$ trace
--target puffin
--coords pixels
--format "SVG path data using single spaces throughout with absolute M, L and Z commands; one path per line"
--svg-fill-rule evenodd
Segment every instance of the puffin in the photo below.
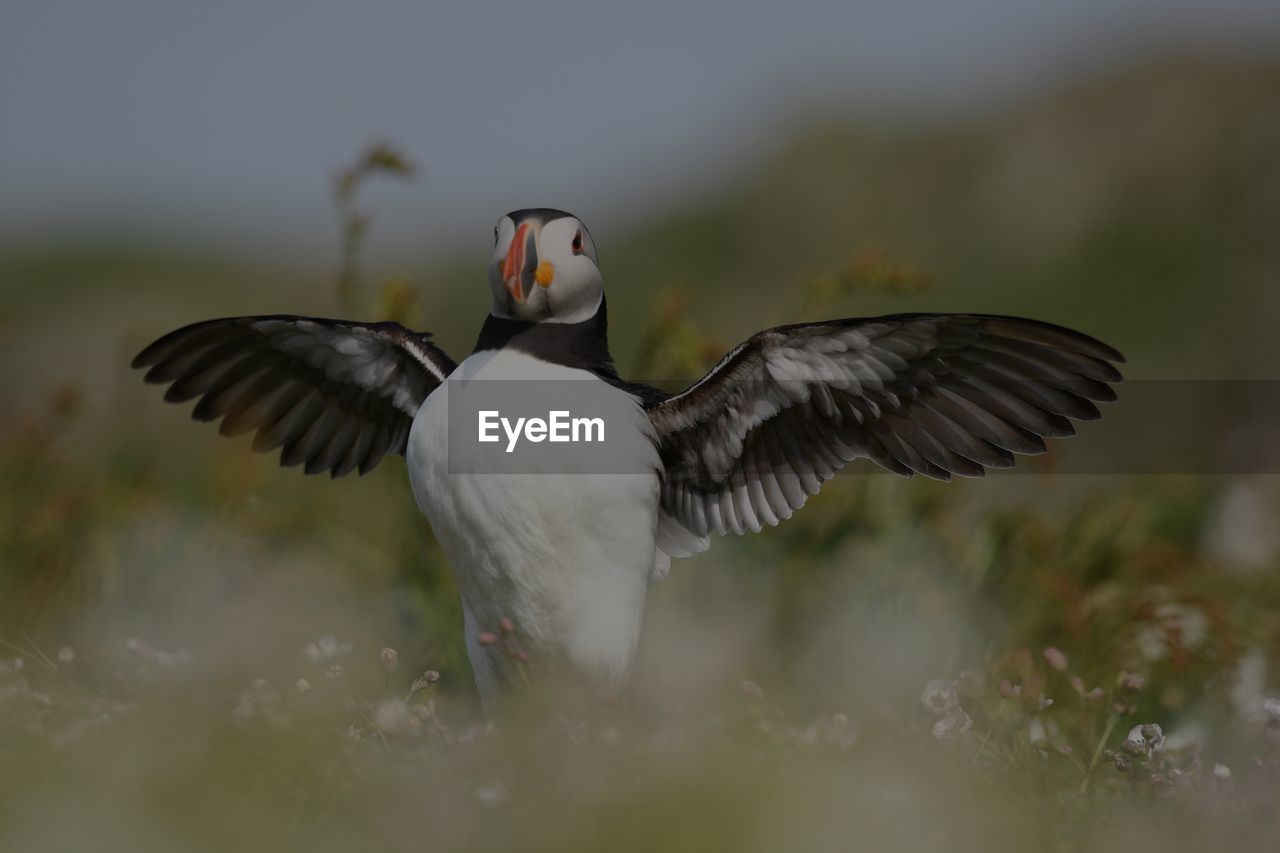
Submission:
M 193 419 L 218 422 L 222 435 L 253 433 L 252 446 L 310 474 L 366 474 L 389 454 L 404 456 L 412 492 L 442 549 L 460 592 L 467 653 L 481 698 L 488 709 L 515 683 L 513 657 L 492 639 L 500 627 L 519 636 L 522 654 L 567 668 L 577 680 L 608 696 L 622 692 L 635 657 L 649 585 L 666 574 L 673 560 L 706 551 L 713 538 L 758 532 L 788 519 L 835 474 L 860 457 L 898 475 L 945 480 L 1013 467 L 1015 456 L 1045 453 L 1045 439 L 1073 436 L 1073 422 L 1098 419 L 1098 404 L 1115 401 L 1121 352 L 1079 331 L 1032 319 L 987 314 L 908 313 L 781 325 L 757 332 L 728 352 L 707 374 L 676 394 L 620 377 L 609 352 L 605 292 L 595 243 L 582 220 L 562 210 L 538 208 L 512 211 L 497 222 L 487 276 L 492 300 L 472 353 L 458 364 L 424 333 L 393 322 L 367 322 L 288 315 L 240 316 L 197 322 L 156 339 L 132 360 L 148 383 L 167 385 L 165 401 L 195 401 Z M 551 396 L 565 388 L 581 414 L 600 417 L 605 446 L 541 443 L 529 428 L 518 454 L 507 457 L 508 441 L 482 443 L 475 408 Z

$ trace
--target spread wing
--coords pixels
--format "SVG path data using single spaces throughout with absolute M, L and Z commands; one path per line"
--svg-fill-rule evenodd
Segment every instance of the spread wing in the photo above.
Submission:
M 695 537 L 757 530 L 787 518 L 849 461 L 864 456 L 893 472 L 948 480 L 952 475 L 981 476 L 986 468 L 1011 468 L 1015 455 L 1044 453 L 1044 438 L 1074 435 L 1071 421 L 1099 418 L 1096 402 L 1116 399 L 1110 384 L 1122 379 L 1112 362 L 1124 362 L 1122 354 L 1093 338 L 1059 326 L 1013 317 L 952 314 L 908 314 L 784 326 L 762 331 L 734 349 L 702 379 L 682 393 L 647 406 L 665 469 L 661 501 L 665 525 L 676 523 Z
M 430 334 L 415 332 L 391 322 L 365 324 L 325 319 L 279 315 L 217 319 L 186 326 L 155 341 L 133 360 L 133 368 L 148 368 L 146 382 L 169 385 L 164 398 L 171 403 L 199 398 L 192 417 L 203 422 L 222 418 L 220 433 L 234 435 L 256 430 L 253 449 L 264 452 L 282 447 L 281 465 L 304 465 L 307 475 L 327 470 L 335 478 L 356 469 L 367 473 L 386 453 L 403 453 L 414 415 L 425 398 L 456 367 L 449 357 L 430 342 Z

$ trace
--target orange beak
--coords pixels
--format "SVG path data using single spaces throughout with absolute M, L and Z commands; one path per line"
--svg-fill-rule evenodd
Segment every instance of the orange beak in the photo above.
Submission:
M 513 300 L 518 303 L 524 303 L 530 288 L 525 287 L 526 282 L 531 285 L 537 262 L 536 244 L 529 223 L 524 223 L 517 228 L 502 266 L 501 273 L 503 281 Z
M 527 222 L 517 228 L 501 268 L 501 275 L 505 286 L 514 301 L 518 303 L 525 302 L 534 284 L 548 288 L 554 277 L 554 266 L 548 261 L 538 262 L 537 233 Z

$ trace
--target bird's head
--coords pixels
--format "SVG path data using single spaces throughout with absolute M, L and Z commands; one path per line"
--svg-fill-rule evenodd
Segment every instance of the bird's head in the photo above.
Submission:
M 557 210 L 541 208 L 515 211 L 502 217 L 495 227 L 495 245 L 489 268 L 489 281 L 493 297 L 491 313 L 494 317 L 535 322 L 580 322 L 591 318 L 600 306 L 603 293 L 595 246 L 584 224 L 571 214 Z

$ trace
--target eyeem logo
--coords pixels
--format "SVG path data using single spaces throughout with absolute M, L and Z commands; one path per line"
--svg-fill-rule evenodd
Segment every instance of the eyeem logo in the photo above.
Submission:
M 572 418 L 570 411 L 560 410 L 549 411 L 546 419 L 532 417 L 515 419 L 514 423 L 495 410 L 479 410 L 478 415 L 478 441 L 484 443 L 495 443 L 501 441 L 500 428 L 507 438 L 506 453 L 512 453 L 521 437 L 532 443 L 547 441 L 555 443 L 581 443 L 604 442 L 604 418 Z

